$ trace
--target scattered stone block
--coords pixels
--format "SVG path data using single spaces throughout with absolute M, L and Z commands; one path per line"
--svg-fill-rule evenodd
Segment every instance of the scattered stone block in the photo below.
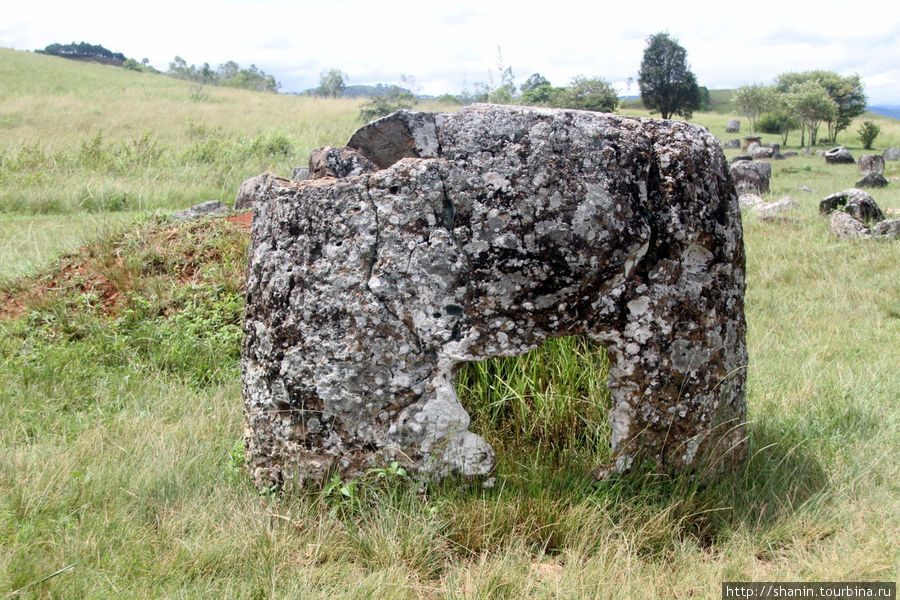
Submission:
M 882 174 L 874 172 L 866 172 L 856 183 L 857 188 L 880 188 L 888 185 L 888 181 Z
M 895 161 L 900 160 L 900 148 L 890 147 L 885 150 L 882 155 L 886 161 Z
M 866 239 L 871 237 L 870 229 L 862 222 L 848 214 L 841 211 L 833 211 L 830 222 L 830 233 L 835 236 L 842 239 Z
M 240 185 L 234 203 L 234 210 L 242 210 L 251 209 L 256 199 L 262 197 L 270 185 L 274 182 L 284 183 L 289 181 L 271 172 L 267 172 L 247 179 Z
M 740 121 L 735 119 L 731 119 L 733 120 L 729 120 L 726 126 L 726 132 L 731 133 L 736 133 L 740 131 Z
M 196 205 L 184 210 L 173 213 L 172 217 L 178 220 L 186 221 L 209 217 L 226 215 L 230 213 L 230 209 L 220 201 L 208 201 Z
M 822 155 L 828 164 L 853 164 L 855 161 L 850 152 L 844 146 L 839 146 L 826 151 Z
M 885 216 L 873 198 L 863 190 L 855 188 L 851 188 L 841 192 L 829 195 L 820 202 L 819 207 L 820 214 L 825 215 L 830 214 L 842 207 L 846 213 L 863 222 L 876 222 L 884 220 Z
M 900 219 L 895 218 L 882 221 L 874 225 L 871 229 L 872 236 L 877 239 L 894 240 L 900 238 Z
M 864 173 L 872 173 L 883 174 L 885 167 L 885 158 L 881 155 L 873 154 L 861 155 L 858 161 L 858 168 Z
M 769 185 L 771 174 L 771 164 L 767 162 L 748 161 L 732 162 L 730 170 L 736 188 L 739 193 L 747 192 L 766 193 L 769 191 Z

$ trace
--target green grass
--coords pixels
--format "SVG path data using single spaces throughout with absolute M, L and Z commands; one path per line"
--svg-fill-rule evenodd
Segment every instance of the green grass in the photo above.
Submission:
M 66 106 L 88 123 L 105 122 L 99 144 L 94 129 L 74 133 L 42 111 L 12 110 L 14 95 L 4 86 L 3 114 L 21 113 L 14 134 L 0 117 L 0 147 L 7 158 L 31 146 L 49 156 L 13 174 L 48 178 L 28 192 L 13 192 L 7 179 L 0 202 L 25 193 L 0 219 L 5 248 L 0 299 L 16 298 L 28 311 L 0 324 L 0 592 L 22 598 L 719 598 L 721 580 L 896 580 L 900 571 L 900 472 L 900 354 L 899 244 L 831 239 L 816 207 L 821 197 L 854 185 L 856 166 L 828 166 L 813 156 L 773 162 L 771 201 L 789 193 L 802 205 L 794 220 L 768 223 L 743 215 L 747 253 L 748 389 L 750 460 L 739 473 L 690 479 L 643 472 L 596 484 L 586 474 L 607 455 L 605 354 L 577 337 L 552 341 L 521 359 L 498 359 L 465 368 L 458 387 L 475 429 L 497 448 L 499 460 L 493 489 L 457 479 L 420 487 L 399 469 L 373 470 L 358 482 L 337 481 L 294 497 L 257 492 L 242 470 L 242 408 L 238 362 L 246 236 L 227 224 L 175 224 L 144 209 L 181 206 L 193 186 L 231 196 L 238 180 L 220 176 L 227 162 L 272 160 L 247 148 L 286 137 L 295 155 L 317 143 L 342 143 L 354 126 L 358 105 L 209 89 L 211 101 L 195 102 L 181 81 L 0 50 L 0 71 L 26 59 L 38 61 L 50 75 L 31 74 L 19 93 L 38 105 Z M 150 180 L 131 172 L 130 133 L 107 124 L 146 116 L 165 158 L 214 146 L 213 161 L 175 165 L 173 175 L 151 158 Z M 85 204 L 78 194 L 86 181 L 134 196 L 146 184 L 143 204 Z M 113 96 L 96 91 L 131 77 L 118 95 L 140 90 L 130 116 Z M 322 108 L 303 117 L 322 142 L 271 107 L 308 110 Z M 881 207 L 900 208 L 897 182 L 872 193 Z M 699 114 L 696 120 L 723 136 L 726 115 Z M 90 120 L 91 102 L 103 113 Z M 885 140 L 898 132 L 890 121 Z M 886 175 L 900 176 L 895 162 Z

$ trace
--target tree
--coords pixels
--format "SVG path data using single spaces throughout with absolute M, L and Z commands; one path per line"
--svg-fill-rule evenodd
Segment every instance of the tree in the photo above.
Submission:
M 854 119 L 865 111 L 867 100 L 862 83 L 858 75 L 843 77 L 832 71 L 817 70 L 804 72 L 791 72 L 778 75 L 776 86 L 781 92 L 788 92 L 797 86 L 810 82 L 818 83 L 825 90 L 835 106 L 834 114 L 827 120 L 829 139 L 834 140 L 840 132 L 848 128 Z
M 871 149 L 874 141 L 881 131 L 880 127 L 872 121 L 865 121 L 857 131 L 860 142 L 863 143 L 864 149 Z
M 804 145 L 805 133 L 809 132 L 810 145 L 815 145 L 820 124 L 834 118 L 838 107 L 828 94 L 825 88 L 816 81 L 806 81 L 808 82 L 793 85 L 787 100 L 793 111 L 797 116 L 801 124 L 801 145 Z
M 584 110 L 607 112 L 612 112 L 618 104 L 618 97 L 615 90 L 607 80 L 600 78 L 587 78 L 578 75 L 572 81 L 565 96 L 566 107 Z
M 754 84 L 739 87 L 734 95 L 733 100 L 743 115 L 747 117 L 750 127 L 750 133 L 754 134 L 756 130 L 756 121 L 761 114 L 769 110 L 774 101 L 773 96 L 773 88 L 761 84 Z
M 321 72 L 320 81 L 320 85 L 316 92 L 320 96 L 336 98 L 342 94 L 346 86 L 346 81 L 348 78 L 346 74 L 337 69 L 332 69 Z
M 699 108 L 702 100 L 695 75 L 689 70 L 686 60 L 686 50 L 666 33 L 658 33 L 648 38 L 648 45 L 644 52 L 640 68 L 638 81 L 642 100 L 645 107 L 652 111 L 660 111 L 662 118 L 669 119 L 674 113 L 688 119 L 695 110 Z
M 526 80 L 520 87 L 520 91 L 524 94 L 542 87 L 551 87 L 550 81 L 538 73 L 534 73 L 526 79 Z

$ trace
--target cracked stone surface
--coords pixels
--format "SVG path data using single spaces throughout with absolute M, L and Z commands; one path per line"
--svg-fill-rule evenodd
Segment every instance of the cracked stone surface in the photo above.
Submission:
M 254 202 L 242 367 L 248 465 L 258 485 L 291 485 L 320 480 L 334 470 L 351 477 L 394 459 L 428 477 L 488 475 L 494 462 L 494 450 L 474 431 L 453 387 L 456 374 L 465 362 L 523 354 L 552 337 L 581 334 L 609 350 L 613 470 L 623 472 L 644 458 L 675 470 L 713 463 L 719 467 L 738 463 L 744 455 L 745 382 L 744 255 L 738 198 L 718 141 L 703 128 L 686 123 L 567 110 L 474 105 L 454 114 L 399 112 L 364 127 L 350 139 L 353 150 L 378 167 L 370 173 L 274 183 Z M 328 156 L 350 156 L 352 164 L 363 164 L 356 155 L 335 149 Z

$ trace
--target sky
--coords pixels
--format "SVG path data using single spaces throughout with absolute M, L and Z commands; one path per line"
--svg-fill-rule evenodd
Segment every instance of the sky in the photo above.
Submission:
M 254 64 L 281 82 L 283 92 L 298 92 L 317 86 L 322 71 L 335 68 L 347 74 L 347 84 L 401 83 L 401 75 L 414 77 L 416 93 L 436 95 L 472 90 L 474 84 L 496 76 L 498 63 L 511 68 L 518 84 L 537 71 L 557 86 L 567 85 L 574 76 L 601 77 L 611 81 L 623 95 L 637 95 L 637 73 L 648 35 L 666 31 L 687 50 L 688 61 L 699 82 L 710 89 L 732 88 L 751 83 L 770 83 L 782 72 L 825 69 L 844 75 L 860 74 L 871 104 L 900 105 L 900 9 L 875 10 L 873 6 L 830 0 L 754 0 L 750 2 L 710 2 L 694 0 L 647 2 L 641 0 L 593 1 L 552 0 L 539 3 L 504 0 L 401 1 L 325 0 L 159 0 L 142 4 L 93 0 L 8 1 L 0 17 L 0 46 L 23 50 L 41 49 L 50 43 L 89 42 L 136 59 L 148 58 L 152 65 L 163 71 L 177 54 L 191 64 L 218 65 L 232 59 L 244 67 Z

